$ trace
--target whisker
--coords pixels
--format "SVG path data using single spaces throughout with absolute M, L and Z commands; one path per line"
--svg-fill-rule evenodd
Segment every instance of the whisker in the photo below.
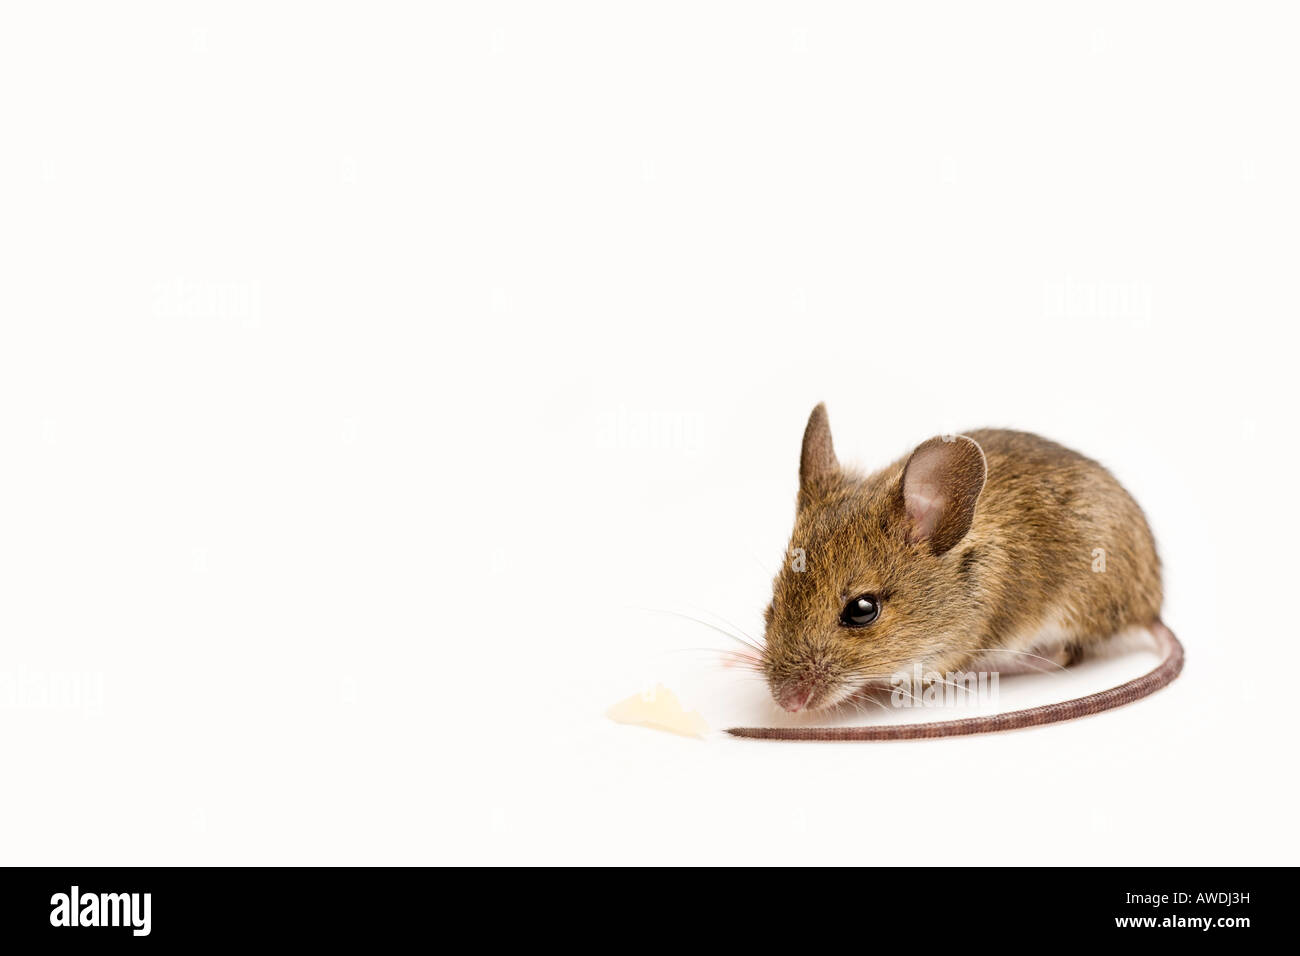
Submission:
M 732 621 L 722 615 L 704 608 L 698 608 L 702 613 L 709 614 L 721 621 L 733 629 L 737 634 L 742 635 L 751 642 L 751 644 L 757 648 L 761 648 L 765 642 L 755 637 Z
M 637 608 L 640 610 L 652 613 L 665 614 L 685 619 L 709 628 L 729 638 L 738 642 L 755 651 L 762 652 L 763 648 L 755 643 L 714 624 L 696 617 L 673 610 L 654 608 Z
M 883 710 L 889 713 L 889 708 L 885 706 L 882 702 L 878 700 L 872 695 L 852 694 L 845 698 L 845 702 L 852 702 L 859 704 L 871 703 Z M 857 707 L 858 711 L 864 708 Z
M 1050 665 L 1058 670 L 1068 670 L 1065 666 L 1049 658 L 1029 652 L 1008 648 L 990 648 L 979 652 L 981 656 L 995 654 L 1017 654 L 1041 660 Z M 1038 673 L 1048 673 L 1045 670 Z

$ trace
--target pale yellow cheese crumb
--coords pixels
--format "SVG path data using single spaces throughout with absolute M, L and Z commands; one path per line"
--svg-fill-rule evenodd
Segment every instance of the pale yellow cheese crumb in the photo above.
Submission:
M 703 737 L 710 729 L 697 711 L 685 712 L 674 693 L 661 685 L 656 685 L 653 689 L 633 696 L 612 706 L 607 712 L 607 716 L 616 722 L 650 727 L 685 736 Z

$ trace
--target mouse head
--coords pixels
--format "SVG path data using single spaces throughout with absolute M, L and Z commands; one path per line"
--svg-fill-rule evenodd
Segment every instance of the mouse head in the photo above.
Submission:
M 967 570 L 959 544 L 970 530 L 986 474 L 985 456 L 976 441 L 960 436 L 937 437 L 922 443 L 906 460 L 867 478 L 841 468 L 835 456 L 825 407 L 819 404 L 810 415 L 803 441 L 796 521 L 786 562 L 775 580 L 773 598 L 767 612 L 763 667 L 775 701 L 789 712 L 833 706 L 868 684 L 911 669 L 915 663 L 937 664 L 974 639 L 977 603 L 965 584 Z

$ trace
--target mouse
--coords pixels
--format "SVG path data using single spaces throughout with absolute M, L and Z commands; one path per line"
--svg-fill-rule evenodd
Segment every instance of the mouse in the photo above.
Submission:
M 802 442 L 795 519 L 786 558 L 774 580 L 758 665 L 775 703 L 789 713 L 828 711 L 880 688 L 900 674 L 994 672 L 999 676 L 1071 665 L 1106 648 L 1119 635 L 1143 628 L 1155 636 L 1162 660 L 1154 670 L 1125 684 L 1081 698 L 1008 713 L 926 723 L 828 727 L 730 728 L 732 736 L 766 739 L 865 740 L 930 738 L 1017 729 L 1084 716 L 1144 698 L 1174 680 L 1183 667 L 1184 649 L 1161 619 L 1163 596 L 1161 566 L 1153 533 L 1139 504 L 1104 466 L 1078 452 L 1034 434 L 1002 428 L 931 437 L 889 465 L 870 474 L 840 465 L 835 453 L 826 406 L 819 403 L 808 418 Z

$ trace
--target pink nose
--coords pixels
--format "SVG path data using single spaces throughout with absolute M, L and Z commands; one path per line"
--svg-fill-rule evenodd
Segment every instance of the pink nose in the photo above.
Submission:
M 813 689 L 811 683 L 806 681 L 783 689 L 778 699 L 780 706 L 787 711 L 792 713 L 801 711 L 808 703 L 812 695 Z

